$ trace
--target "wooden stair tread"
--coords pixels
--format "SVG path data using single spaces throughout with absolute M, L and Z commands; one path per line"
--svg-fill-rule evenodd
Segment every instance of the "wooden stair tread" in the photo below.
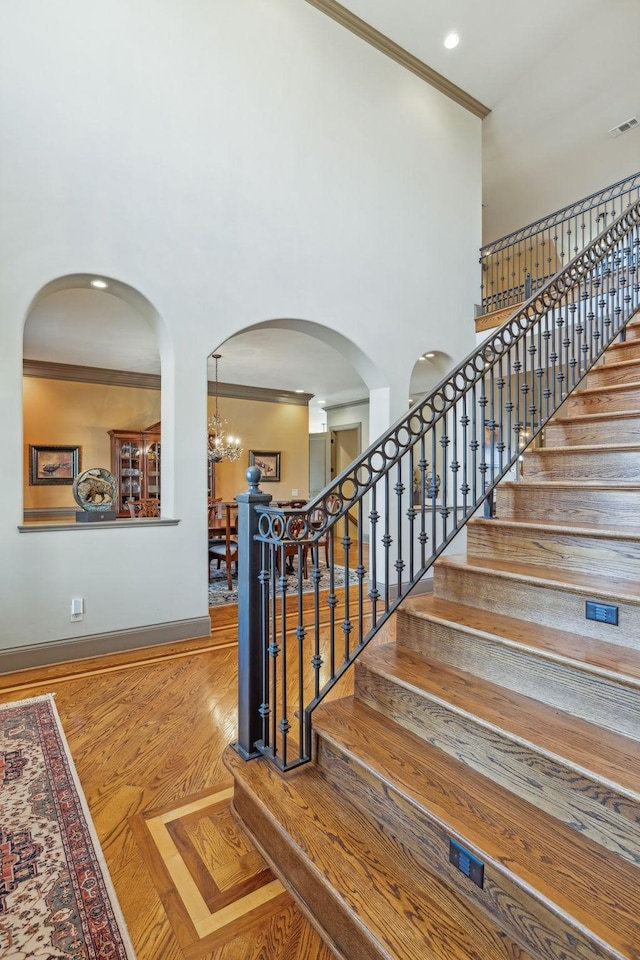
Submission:
M 623 360 L 607 360 L 605 357 L 605 363 L 592 367 L 589 373 L 597 371 L 603 372 L 614 371 L 621 369 L 627 369 L 640 364 L 640 359 L 634 358 Z
M 475 518 L 469 521 L 469 526 L 490 525 L 495 529 L 502 530 L 512 529 L 523 531 L 549 531 L 576 536 L 587 536 L 592 538 L 605 540 L 618 539 L 636 542 L 640 539 L 640 531 L 634 531 L 626 527 L 617 527 L 610 524 L 605 526 L 583 525 L 550 520 L 540 521 L 535 520 L 527 521 L 513 519 L 502 519 L 496 518 Z
M 574 398 L 579 399 L 585 396 L 606 394 L 620 392 L 631 391 L 640 389 L 640 381 L 620 384 L 619 383 L 594 387 L 577 388 L 573 393 L 569 395 L 568 399 Z
M 606 413 L 576 414 L 572 416 L 565 416 L 553 417 L 548 421 L 547 426 L 558 424 L 601 422 L 632 420 L 640 417 L 640 409 L 634 409 L 625 411 L 614 411 Z
M 473 568 L 479 571 L 498 574 L 503 577 L 532 582 L 539 586 L 549 586 L 559 589 L 566 589 L 581 593 L 590 598 L 615 597 L 621 602 L 640 603 L 640 584 L 630 580 L 600 576 L 597 572 L 592 575 L 555 568 L 543 568 L 513 560 L 503 561 L 496 558 L 444 556 L 438 559 L 437 565 L 461 568 Z
M 615 442 L 610 444 L 600 443 L 596 449 L 593 444 L 587 444 L 565 445 L 556 447 L 552 446 L 533 448 L 527 451 L 527 456 L 564 455 L 568 455 L 580 453 L 597 454 L 604 452 L 621 453 L 636 452 L 640 452 L 640 444 L 624 443 L 617 443 Z
M 517 480 L 505 480 L 500 483 L 500 489 L 516 488 L 525 487 L 529 489 L 547 489 L 551 492 L 555 491 L 572 490 L 579 486 L 581 490 L 606 491 L 640 492 L 640 483 L 621 480 L 606 480 L 588 479 L 582 480 L 576 479 L 564 480 L 533 478 L 528 479 L 524 476 Z
M 366 666 L 425 693 L 430 697 L 478 719 L 493 729 L 504 732 L 534 750 L 585 773 L 590 777 L 614 785 L 634 800 L 640 800 L 640 744 L 622 735 L 602 728 L 522 694 L 458 669 L 446 666 L 402 646 L 384 645 L 368 650 L 364 660 Z
M 362 703 L 350 699 L 323 704 L 316 712 L 315 731 L 350 753 L 357 762 L 371 767 L 385 782 L 394 785 L 418 805 L 427 807 L 442 825 L 443 830 L 471 846 L 486 866 L 517 877 L 521 885 L 539 894 L 583 929 L 591 932 L 625 956 L 638 956 L 637 888 L 638 870 L 600 846 L 461 763 Z
M 277 843 L 293 844 L 312 865 L 313 883 L 329 885 L 332 894 L 345 903 L 366 938 L 383 946 L 380 950 L 371 948 L 371 956 L 402 960 L 424 960 L 426 948 L 433 960 L 534 960 L 530 955 L 499 931 L 475 906 L 424 869 L 392 834 L 378 830 L 361 816 L 348 814 L 343 799 L 327 788 L 324 778 L 316 769 L 308 767 L 289 773 L 285 780 L 273 766 L 262 759 L 244 763 L 231 751 L 227 751 L 224 759 L 237 784 L 247 787 L 265 809 L 271 823 L 270 838 Z M 290 877 L 281 873 L 281 880 L 286 884 Z
M 517 648 L 524 648 L 538 653 L 543 656 L 631 685 L 640 686 L 640 651 L 635 649 L 608 642 L 604 643 L 583 636 L 503 614 L 457 603 L 427 594 L 408 599 L 403 607 L 405 611 L 424 618 L 461 626 L 495 641 Z

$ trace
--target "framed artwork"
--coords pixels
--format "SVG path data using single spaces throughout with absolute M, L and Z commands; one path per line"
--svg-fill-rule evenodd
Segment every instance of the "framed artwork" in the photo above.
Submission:
M 261 480 L 264 482 L 275 482 L 280 480 L 280 460 L 281 456 L 280 452 L 254 451 L 249 451 L 249 466 L 257 465 L 262 473 Z
M 57 446 L 29 445 L 29 485 L 48 484 L 72 484 L 75 476 L 80 472 L 80 456 L 81 448 L 77 446 Z

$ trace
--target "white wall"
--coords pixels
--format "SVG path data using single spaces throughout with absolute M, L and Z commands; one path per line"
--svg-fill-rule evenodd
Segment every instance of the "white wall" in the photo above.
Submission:
M 0 506 L 0 645 L 7 648 L 206 616 L 206 355 L 235 331 L 270 317 L 301 317 L 339 330 L 369 355 L 387 394 L 389 418 L 405 409 L 410 371 L 430 329 L 429 344 L 459 358 L 472 347 L 480 221 L 480 122 L 301 0 L 112 0 L 107 6 L 71 0 L 61 5 L 25 0 L 5 6 L 0 44 L 0 380 L 2 471 Z M 163 513 L 181 519 L 177 527 L 18 533 L 22 512 L 21 364 L 23 324 L 36 291 L 56 277 L 82 273 L 113 277 L 141 292 L 157 310 L 162 363 Z M 69 598 L 84 595 L 87 615 L 81 623 L 69 623 Z
M 613 139 L 607 130 L 640 113 L 638 47 L 640 31 L 640 5 L 637 0 L 609 0 L 605 3 L 590 3 L 576 13 L 570 34 L 550 35 L 538 51 L 534 66 L 524 70 L 516 82 L 502 94 L 483 124 L 483 160 L 484 242 L 491 241 L 635 173 L 640 170 L 640 128 Z M 586 78 L 580 86 L 566 81 L 575 69 Z M 585 62 L 592 66 L 587 74 L 583 68 Z

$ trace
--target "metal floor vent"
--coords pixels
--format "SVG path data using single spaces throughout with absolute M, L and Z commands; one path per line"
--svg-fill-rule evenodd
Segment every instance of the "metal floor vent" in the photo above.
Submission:
M 612 128 L 608 131 L 611 137 L 615 138 L 640 125 L 640 120 L 635 116 L 620 124 Z

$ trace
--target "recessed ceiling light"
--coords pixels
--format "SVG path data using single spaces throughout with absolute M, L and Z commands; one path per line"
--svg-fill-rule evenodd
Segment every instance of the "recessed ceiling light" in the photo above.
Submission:
M 317 402 L 319 405 L 323 405 L 326 404 L 326 400 L 319 399 Z
M 445 37 L 444 44 L 445 48 L 450 49 L 454 49 L 459 44 L 460 38 L 455 32 L 451 32 Z
M 91 286 L 97 289 L 106 289 L 109 285 L 103 280 L 95 279 L 90 282 Z

